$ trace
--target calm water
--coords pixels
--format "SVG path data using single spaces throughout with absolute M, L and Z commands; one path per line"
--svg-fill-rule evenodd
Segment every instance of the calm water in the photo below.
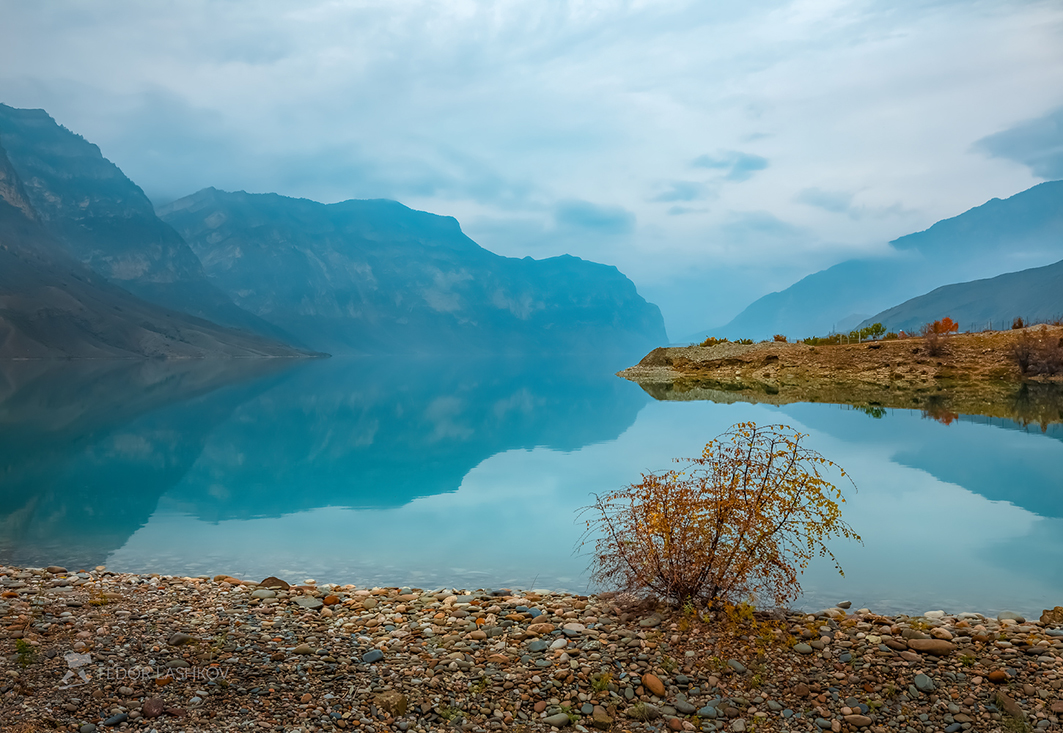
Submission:
M 697 455 L 704 443 L 737 421 L 785 422 L 811 434 L 807 444 L 850 470 L 860 490 L 850 494 L 844 515 L 866 542 L 834 547 L 847 575 L 840 578 L 829 565 L 815 565 L 804 575 L 804 608 L 845 600 L 880 611 L 970 610 L 1035 612 L 1063 603 L 1063 425 L 1025 428 L 1010 421 L 973 417 L 942 425 L 916 411 L 895 410 L 877 417 L 846 407 L 806 404 L 785 406 L 654 401 L 637 386 L 612 375 L 627 361 L 580 363 L 561 369 L 547 363 L 328 359 L 301 363 L 18 365 L 0 366 L 0 561 L 28 565 L 107 566 L 114 570 L 265 577 L 392 585 L 587 589 L 586 557 L 579 553 L 577 511 L 592 494 L 637 480 L 640 472 L 668 468 L 672 457 Z

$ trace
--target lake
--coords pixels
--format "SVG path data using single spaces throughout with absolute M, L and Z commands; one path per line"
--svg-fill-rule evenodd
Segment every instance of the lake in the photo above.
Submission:
M 576 515 L 593 494 L 638 480 L 641 472 L 669 468 L 673 457 L 699 455 L 703 444 L 737 422 L 785 423 L 809 434 L 806 444 L 847 469 L 860 490 L 849 492 L 843 515 L 865 541 L 832 546 L 846 573 L 840 578 L 829 563 L 814 564 L 803 576 L 804 595 L 796 606 L 813 609 L 844 600 L 885 613 L 933 610 L 1036 613 L 1063 603 L 1063 423 L 1025 426 L 1012 420 L 966 416 L 938 421 L 917 410 L 863 410 L 828 404 L 773 405 L 700 401 L 656 401 L 635 384 L 613 376 L 638 357 L 553 360 L 329 359 L 299 362 L 31 362 L 0 365 L 0 562 L 189 575 L 229 573 L 238 577 L 438 588 L 549 588 L 588 592 L 587 560 L 578 545 L 583 528 Z

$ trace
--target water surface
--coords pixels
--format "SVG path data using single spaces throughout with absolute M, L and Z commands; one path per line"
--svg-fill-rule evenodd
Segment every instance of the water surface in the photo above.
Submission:
M 784 422 L 810 434 L 807 444 L 848 469 L 860 489 L 847 502 L 844 516 L 865 541 L 833 547 L 847 574 L 840 578 L 828 564 L 816 564 L 802 578 L 806 593 L 798 604 L 811 608 L 845 600 L 883 612 L 921 612 L 929 609 L 1036 612 L 1063 602 L 1063 425 L 1025 426 L 1009 420 L 969 417 L 943 422 L 910 410 L 859 410 L 837 405 L 657 402 L 637 386 L 612 375 L 625 361 L 477 360 L 437 359 L 327 360 L 297 363 L 105 363 L 83 368 L 73 365 L 6 365 L 0 372 L 0 561 L 178 574 L 213 574 L 427 587 L 542 587 L 587 591 L 587 557 L 577 547 L 582 527 L 576 515 L 592 494 L 638 480 L 641 472 L 668 468 L 672 457 L 698 455 L 704 443 L 738 421 Z

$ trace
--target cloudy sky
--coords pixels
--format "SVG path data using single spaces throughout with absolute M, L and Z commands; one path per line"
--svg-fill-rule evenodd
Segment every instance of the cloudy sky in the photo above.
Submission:
M 495 0 L 356 0 L 224 0 L 52 2 L 0 1 L 0 101 L 17 107 L 43 107 L 60 122 L 94 142 L 157 202 L 164 203 L 207 186 L 282 193 L 330 202 L 351 198 L 393 198 L 419 209 L 455 216 L 473 239 L 499 254 L 540 257 L 568 253 L 618 266 L 663 310 L 673 339 L 725 322 L 757 297 L 850 256 L 883 251 L 888 240 L 1049 179 L 1063 178 L 1063 2 L 911 0 Z

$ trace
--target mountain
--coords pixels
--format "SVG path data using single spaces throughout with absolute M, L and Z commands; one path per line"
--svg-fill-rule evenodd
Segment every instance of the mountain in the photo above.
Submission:
M 454 352 L 487 353 L 540 351 L 643 350 L 666 339 L 660 310 L 640 297 L 633 283 L 615 268 L 567 256 L 542 260 L 506 258 L 486 251 L 466 236 L 455 219 L 416 211 L 390 200 L 352 200 L 330 205 L 272 194 L 229 193 L 209 188 L 159 209 L 160 217 L 184 237 L 211 277 L 239 306 L 295 335 L 313 348 L 334 353 Z
M 991 278 L 944 286 L 872 316 L 861 326 L 880 321 L 888 330 L 915 332 L 925 324 L 947 316 L 958 323 L 961 331 L 982 329 L 988 327 L 1006 330 L 1016 316 L 1033 323 L 1063 319 L 1063 260 L 1051 265 L 1006 274 Z
M 98 358 L 169 357 L 200 358 L 210 356 L 248 357 L 301 355 L 296 349 L 246 332 L 232 330 L 151 304 L 113 285 L 70 256 L 43 225 L 4 150 L 0 146 L 0 359 L 27 358 Z
M 837 330 L 879 311 L 944 285 L 993 276 L 1006 272 L 1049 264 L 1063 258 L 1063 180 L 1040 184 L 1004 200 L 993 199 L 954 218 L 940 221 L 928 229 L 891 241 L 889 253 L 883 257 L 850 260 L 808 276 L 786 289 L 758 299 L 726 325 L 700 334 L 732 338 L 768 338 L 777 333 L 798 338 Z
M 227 326 L 264 334 L 290 343 L 291 337 L 235 305 L 230 298 L 210 282 L 198 259 L 174 229 L 160 220 L 142 190 L 101 154 L 100 148 L 55 122 L 44 110 L 18 109 L 0 103 L 0 143 L 6 148 L 11 165 L 23 182 L 26 193 L 41 222 L 65 251 L 111 282 L 149 302 Z

